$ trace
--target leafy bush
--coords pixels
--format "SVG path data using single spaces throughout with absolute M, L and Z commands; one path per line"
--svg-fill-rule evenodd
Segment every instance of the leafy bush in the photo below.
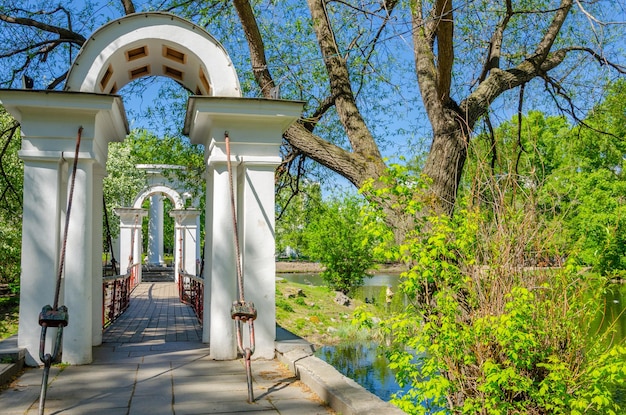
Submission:
M 384 351 L 401 386 L 410 385 L 408 392 L 396 396 L 392 401 L 408 414 L 428 414 L 446 411 L 453 414 L 614 414 L 623 413 L 613 397 L 615 389 L 626 386 L 626 348 L 623 344 L 611 345 L 603 340 L 611 334 L 591 332 L 591 324 L 602 308 L 601 296 L 606 279 L 583 274 L 574 265 L 574 257 L 566 267 L 550 270 L 526 269 L 523 265 L 526 247 L 535 245 L 545 226 L 534 214 L 532 200 L 518 199 L 513 207 L 502 199 L 487 212 L 478 206 L 457 211 L 453 219 L 437 215 L 418 217 L 416 229 L 408 234 L 400 246 L 387 249 L 389 254 L 407 263 L 408 271 L 402 275 L 401 291 L 410 303 L 404 310 L 376 324 L 364 311 L 356 312 L 355 321 L 367 327 L 378 327 L 385 339 Z M 413 212 L 420 211 L 420 191 L 413 191 Z M 384 190 L 387 195 L 404 193 L 392 187 Z M 400 186 L 411 182 L 403 179 Z M 391 174 L 402 175 L 400 170 Z
M 306 228 L 307 250 L 308 255 L 311 259 L 319 261 L 325 268 L 321 275 L 330 289 L 347 293 L 352 289 L 362 285 L 367 271 L 374 265 L 373 248 L 373 241 L 364 228 L 363 220 L 360 215 L 362 204 L 360 200 L 355 198 L 347 198 L 343 200 L 334 200 L 323 205 L 318 216 L 309 223 Z

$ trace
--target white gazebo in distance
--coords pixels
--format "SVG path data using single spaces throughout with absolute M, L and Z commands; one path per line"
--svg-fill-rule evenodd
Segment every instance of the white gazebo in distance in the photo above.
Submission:
M 132 80 L 147 76 L 164 76 L 174 79 L 197 95 L 189 99 L 184 131 L 193 142 L 205 146 L 207 192 L 206 201 L 205 280 L 203 341 L 210 344 L 211 356 L 216 359 L 234 359 L 237 355 L 234 324 L 230 315 L 231 302 L 237 299 L 235 256 L 224 134 L 228 130 L 232 144 L 231 156 L 247 300 L 254 302 L 258 310 L 255 358 L 274 357 L 275 323 L 274 201 L 274 171 L 281 160 L 279 154 L 282 134 L 301 114 L 303 102 L 242 98 L 236 71 L 225 49 L 204 29 L 172 14 L 156 12 L 132 14 L 106 24 L 89 37 L 69 71 L 64 91 L 0 89 L 0 102 L 21 124 L 22 148 L 19 154 L 24 161 L 24 194 L 21 289 L 18 345 L 27 349 L 27 365 L 38 365 L 40 328 L 37 323 L 40 310 L 53 299 L 68 190 L 78 127 L 83 127 L 67 246 L 67 259 L 61 286 L 61 302 L 69 308 L 69 324 L 64 330 L 63 361 L 72 364 L 89 364 L 92 360 L 92 346 L 102 343 L 102 187 L 109 142 L 124 140 L 129 131 L 122 99 L 114 93 Z

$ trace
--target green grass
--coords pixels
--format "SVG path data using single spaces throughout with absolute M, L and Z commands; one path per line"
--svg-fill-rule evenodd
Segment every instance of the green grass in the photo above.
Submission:
M 360 300 L 353 300 L 351 305 L 347 307 L 334 303 L 335 293 L 324 287 L 301 284 L 281 280 L 276 282 L 276 303 L 277 323 L 284 328 L 314 344 L 321 345 L 335 344 L 344 339 L 352 339 L 359 336 L 364 336 L 351 324 L 353 311 L 358 306 L 365 305 L 370 311 L 375 312 L 375 307 Z M 300 288 L 305 295 L 293 298 L 286 298 L 282 293 Z
M 9 296 L 0 297 L 0 340 L 7 338 L 17 333 L 18 327 L 19 297 L 18 294 Z

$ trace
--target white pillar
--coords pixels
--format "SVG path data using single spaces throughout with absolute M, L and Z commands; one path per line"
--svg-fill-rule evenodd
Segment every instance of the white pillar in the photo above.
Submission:
M 238 169 L 247 173 L 243 178 L 232 177 L 236 186 L 240 238 L 243 260 L 246 301 L 254 301 L 258 311 L 258 316 L 255 322 L 257 349 L 253 358 L 273 357 L 273 344 L 275 339 L 274 246 L 274 193 L 273 170 L 281 161 L 279 153 L 283 133 L 301 114 L 303 103 L 277 100 L 212 97 L 192 97 L 189 101 L 184 132 L 189 135 L 193 143 L 204 145 L 208 164 L 207 179 L 205 255 L 205 308 L 204 325 L 210 324 L 209 338 L 211 354 L 215 359 L 228 359 L 236 355 L 235 324 L 230 317 L 231 302 L 237 298 L 235 259 L 232 223 L 224 134 L 228 130 L 231 141 L 231 158 L 235 177 Z M 206 326 L 202 340 L 206 342 Z
M 198 233 L 197 225 L 200 212 L 194 209 L 172 209 L 169 214 L 175 218 L 175 231 L 176 241 L 175 245 L 176 249 L 175 254 L 176 267 L 177 272 L 180 269 L 189 274 L 196 275 L 196 264 L 199 257 L 197 256 L 199 240 L 197 239 Z
M 233 228 L 229 192 L 229 177 L 225 163 L 209 164 L 210 175 L 213 179 L 210 187 L 207 183 L 207 188 L 212 188 L 214 193 L 223 197 L 213 197 L 211 224 L 207 222 L 206 227 L 211 229 L 211 240 L 207 239 L 205 243 L 211 245 L 209 278 L 210 282 L 210 352 L 211 358 L 218 360 L 236 359 L 237 354 L 234 322 L 231 318 L 230 313 L 232 302 L 237 300 L 236 259 Z
M 63 361 L 72 364 L 85 364 L 92 362 L 92 340 L 93 332 L 92 328 L 93 286 L 93 263 L 94 259 L 101 263 L 100 259 L 94 258 L 95 248 L 93 244 L 94 223 L 93 178 L 93 160 L 79 160 L 77 171 L 70 215 L 67 242 L 67 256 L 65 261 L 64 302 L 68 309 L 70 318 L 68 326 L 64 329 L 63 344 Z M 100 251 L 102 243 L 100 233 Z
M 243 260 L 244 288 L 246 300 L 254 302 L 259 316 L 255 322 L 256 344 L 255 358 L 273 359 L 275 349 L 276 321 L 275 301 L 275 246 L 274 239 L 275 217 L 274 172 L 277 164 L 254 164 L 244 163 L 245 176 L 242 185 L 243 189 L 242 214 L 241 224 Z
M 56 185 L 61 173 L 58 160 L 21 157 L 24 161 L 22 245 L 18 346 L 26 349 L 26 364 L 30 366 L 39 365 L 39 340 L 41 329 L 38 324 L 38 315 L 44 305 L 52 303 L 55 290 L 56 271 L 58 267 L 58 253 L 60 249 L 59 232 L 60 199 Z
M 150 202 L 148 246 L 148 263 L 154 265 L 164 265 L 163 234 L 163 221 L 164 217 L 163 210 L 163 197 L 159 194 L 155 194 L 150 197 Z
M 175 218 L 174 235 L 174 250 L 173 254 L 174 258 L 174 268 L 175 282 L 178 282 L 179 278 L 179 271 L 183 268 L 182 263 L 183 247 L 182 236 L 182 232 L 181 228 L 178 224 Z
M 196 233 L 195 240 L 197 241 L 196 246 L 196 274 L 199 274 L 202 260 L 201 249 L 201 220 L 200 213 L 196 218 Z
M 119 244 L 120 248 L 118 261 L 120 267 L 119 272 L 124 275 L 130 266 L 141 261 L 141 233 L 142 219 L 148 214 L 147 210 L 135 208 L 115 208 L 113 212 L 120 217 L 120 225 Z
M 112 96 L 29 90 L 0 90 L 0 102 L 21 124 L 23 138 L 20 156 L 24 161 L 24 200 L 22 246 L 22 265 L 18 346 L 26 348 L 26 364 L 38 366 L 40 328 L 37 323 L 42 306 L 53 303 L 63 225 L 67 203 L 69 176 L 66 171 L 74 160 L 76 140 L 79 127 L 83 127 L 76 180 L 68 234 L 65 265 L 61 287 L 59 305 L 66 305 L 69 310 L 69 325 L 64 329 L 62 361 L 72 364 L 84 364 L 92 362 L 91 348 L 94 338 L 93 318 L 95 307 L 93 301 L 94 260 L 100 264 L 101 240 L 95 233 L 102 230 L 95 222 L 101 217 L 92 213 L 100 205 L 94 199 L 99 190 L 94 188 L 94 169 L 105 167 L 108 141 L 122 140 L 128 131 L 121 100 Z M 49 350 L 53 341 L 54 330 L 49 330 L 47 345 Z
M 204 264 L 202 276 L 204 280 L 203 313 L 202 342 L 210 345 L 211 323 L 212 276 L 213 256 L 213 224 L 214 222 L 213 217 L 214 201 L 215 199 L 213 190 L 214 174 L 212 168 L 208 168 L 205 174 L 206 184 L 205 207 L 205 229 Z M 208 152 L 207 148 L 204 153 Z
M 92 188 L 93 198 L 93 239 L 92 244 L 94 248 L 94 257 L 92 263 L 92 345 L 94 346 L 102 344 L 103 306 L 103 289 L 102 285 L 103 269 L 102 257 L 103 251 L 103 186 L 103 182 L 106 172 L 103 167 L 96 164 L 94 167 Z

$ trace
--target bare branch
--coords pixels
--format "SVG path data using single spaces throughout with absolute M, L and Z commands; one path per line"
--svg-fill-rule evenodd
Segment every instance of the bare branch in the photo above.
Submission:
M 482 72 L 478 79 L 479 83 L 484 81 L 487 75 L 492 68 L 500 68 L 500 59 L 503 36 L 505 30 L 513 14 L 512 5 L 511 0 L 506 0 L 506 13 L 502 20 L 497 26 L 490 41 L 487 57 L 483 67 Z
M 62 82 L 65 80 L 69 71 L 66 71 L 61 75 L 55 78 L 46 88 L 51 90 L 55 88 Z
M 488 112 L 484 118 L 488 130 L 490 142 L 490 150 L 492 154 L 491 157 L 490 166 L 493 175 L 495 172 L 495 166 L 497 159 L 497 149 L 494 129 Z
M 563 49 L 563 53 L 567 53 L 575 51 L 580 51 L 585 52 L 592 56 L 602 66 L 609 66 L 617 71 L 622 74 L 626 74 L 626 66 L 618 64 L 608 60 L 606 57 L 598 53 L 594 50 L 590 48 L 584 47 L 571 47 Z
M 124 11 L 126 15 L 130 14 L 135 13 L 135 8 L 133 3 L 132 0 L 121 0 Z
M 21 208 L 22 205 L 21 197 L 19 193 L 11 183 L 8 177 L 8 175 L 4 168 L 5 165 L 2 161 L 12 140 L 16 133 L 20 125 L 18 122 L 14 121 L 11 126 L 6 129 L 0 133 L 0 137 L 7 136 L 7 140 L 0 152 L 0 173 L 4 179 L 7 187 L 4 190 L 2 196 L 0 200 L 6 200 L 6 196 L 9 190 L 14 194 L 15 198 Z
M 517 122 L 518 122 L 517 137 L 517 143 L 520 150 L 517 155 L 515 166 L 515 174 L 518 175 L 519 161 L 520 163 L 522 153 L 528 153 L 522 142 L 522 129 L 523 107 L 523 103 L 525 87 L 526 84 L 522 84 L 520 88 L 518 103 L 518 109 L 517 113 L 518 117 Z
M 20 53 L 27 52 L 31 50 L 39 48 L 46 45 L 50 43 L 51 42 L 46 40 L 46 41 L 39 42 L 27 45 L 25 47 L 12 50 L 9 52 L 4 54 L 0 54 L 0 58 L 5 58 L 20 54 Z
M 303 120 L 304 125 L 309 131 L 313 131 L 317 123 L 327 111 L 335 105 L 335 101 L 336 97 L 334 96 L 329 96 L 320 103 L 317 108 L 310 116 Z
M 234 0 L 234 5 L 239 16 L 249 47 L 253 72 L 257 83 L 259 86 L 264 97 L 271 98 L 272 90 L 276 87 L 268 68 L 265 53 L 265 48 L 250 2 L 246 0 Z
M 324 0 L 308 0 L 314 28 L 329 78 L 331 94 L 336 97 L 335 104 L 339 118 L 346 131 L 349 140 L 355 152 L 372 160 L 381 160 L 380 152 L 361 114 L 356 105 L 346 61 L 340 54 L 325 5 Z
M 0 14 L 0 20 L 12 24 L 34 27 L 48 32 L 58 34 L 62 38 L 82 46 L 86 39 L 82 35 L 67 29 L 57 26 L 51 25 L 29 18 L 24 18 L 9 16 L 4 14 Z

